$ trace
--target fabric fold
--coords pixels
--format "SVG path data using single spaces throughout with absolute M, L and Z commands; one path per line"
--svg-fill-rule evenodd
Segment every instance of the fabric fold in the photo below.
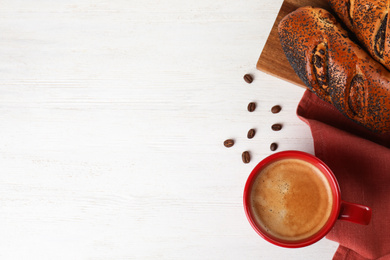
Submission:
M 338 242 L 340 245 L 333 258 L 337 260 L 364 259 L 390 259 L 390 211 L 390 149 L 390 134 L 382 134 L 374 133 L 348 119 L 331 105 L 321 100 L 314 94 L 307 90 L 304 94 L 297 108 L 297 116 L 309 125 L 313 138 L 315 155 L 327 164 L 333 171 L 339 183 L 343 200 L 368 206 L 372 209 L 372 218 L 370 224 L 366 226 L 339 220 L 327 236 L 328 239 Z

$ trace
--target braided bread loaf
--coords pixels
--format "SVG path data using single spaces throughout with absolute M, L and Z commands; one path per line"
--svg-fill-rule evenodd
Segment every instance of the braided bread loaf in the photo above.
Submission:
M 390 7 L 388 1 L 380 0 L 329 0 L 329 4 L 334 11 L 346 25 L 354 34 L 359 41 L 371 55 L 375 59 L 384 65 L 388 69 L 390 70 L 390 25 L 388 22 L 388 12 Z
M 286 16 L 279 24 L 278 29 L 281 44 L 288 60 L 297 74 L 310 90 L 322 99 L 332 104 L 347 117 L 375 132 L 390 132 L 390 73 L 384 67 L 374 60 L 360 47 L 348 38 L 348 34 L 328 11 L 318 8 L 302 7 Z

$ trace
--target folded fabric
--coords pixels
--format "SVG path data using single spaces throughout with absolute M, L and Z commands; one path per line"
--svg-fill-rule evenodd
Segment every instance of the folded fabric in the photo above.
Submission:
M 372 209 L 372 218 L 370 224 L 366 226 L 338 220 L 332 230 L 328 233 L 327 238 L 340 244 L 333 259 L 337 260 L 390 259 L 390 133 L 386 134 L 374 133 L 346 118 L 330 104 L 321 100 L 314 94 L 307 90 L 304 94 L 297 108 L 297 115 L 309 125 L 313 138 L 315 155 L 326 163 L 333 171 L 339 183 L 343 200 L 368 206 Z

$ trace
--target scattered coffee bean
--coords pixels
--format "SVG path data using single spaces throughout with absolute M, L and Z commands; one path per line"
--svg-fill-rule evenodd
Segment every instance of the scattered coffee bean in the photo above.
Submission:
M 250 129 L 247 134 L 247 138 L 250 139 L 252 139 L 255 135 L 256 132 L 255 129 Z
M 244 78 L 245 82 L 247 82 L 249 84 L 253 82 L 253 77 L 249 74 L 245 74 L 243 78 Z
M 228 139 L 224 141 L 224 146 L 228 148 L 233 146 L 234 144 L 234 140 L 232 139 Z
M 282 125 L 280 124 L 273 124 L 271 128 L 272 128 L 273 131 L 280 131 L 282 129 Z
M 248 151 L 244 151 L 242 154 L 242 161 L 247 164 L 248 163 L 250 162 L 250 155 Z
M 256 108 L 256 103 L 254 102 L 250 102 L 252 103 L 249 103 L 247 108 L 249 112 L 253 112 Z
M 277 150 L 278 146 L 278 144 L 276 143 L 272 143 L 270 146 L 270 150 L 273 151 Z
M 277 105 L 276 105 L 271 108 L 271 112 L 275 114 L 280 112 L 281 110 L 281 106 Z

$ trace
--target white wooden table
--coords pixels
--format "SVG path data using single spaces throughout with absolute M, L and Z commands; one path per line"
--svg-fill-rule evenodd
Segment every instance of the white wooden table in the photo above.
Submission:
M 297 118 L 295 111 L 304 89 L 257 71 L 255 66 L 281 4 L 282 0 L 199 0 L 195 1 L 77 0 L 1 0 L 0 5 L 0 253 L 0 259 L 267 259 L 331 259 L 338 245 L 325 239 L 310 247 L 292 250 L 276 247 L 262 240 L 249 226 L 242 207 L 242 193 L 247 176 L 259 160 L 272 153 L 269 148 L 272 141 L 279 144 L 279 150 L 295 149 L 314 153 L 309 127 Z M 248 164 L 242 164 L 241 154 L 245 149 L 252 153 L 252 161 Z M 253 73 L 255 80 L 250 86 L 242 80 L 244 73 Z M 257 110 L 250 114 L 245 108 L 250 101 L 258 102 Z M 222 144 L 226 138 L 234 138 L 237 143 L 227 150 Z M 249 141 L 245 135 L 250 128 L 257 128 L 256 137 Z M 284 109 L 278 114 L 272 114 L 269 109 L 278 103 Z M 273 123 L 283 123 L 283 131 L 275 132 L 270 128 Z

